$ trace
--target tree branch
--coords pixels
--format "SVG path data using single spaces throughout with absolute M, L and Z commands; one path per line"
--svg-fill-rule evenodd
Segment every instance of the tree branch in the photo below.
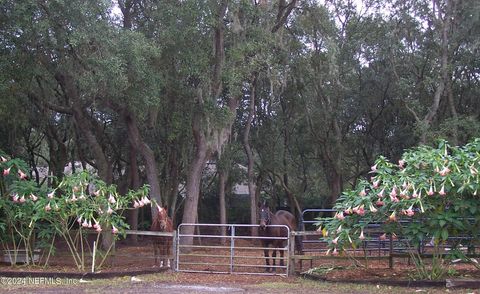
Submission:
M 288 4 L 287 5 L 285 0 L 280 0 L 279 2 L 279 6 L 278 10 L 277 17 L 275 24 L 271 30 L 272 34 L 276 32 L 285 24 L 288 17 L 292 11 L 295 7 L 297 0 L 293 0 Z

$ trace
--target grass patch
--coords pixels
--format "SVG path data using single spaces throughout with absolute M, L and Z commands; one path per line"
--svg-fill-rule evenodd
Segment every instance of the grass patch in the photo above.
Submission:
M 279 282 L 264 282 L 266 283 L 261 283 L 254 286 L 254 287 L 258 288 L 275 289 L 290 289 L 294 288 L 296 289 L 299 287 L 300 283 L 294 282 L 295 283 Z
M 32 277 L 18 278 L 0 277 L 3 290 L 28 289 L 39 289 L 62 288 L 68 287 L 69 288 L 105 287 L 116 286 L 120 287 L 123 285 L 127 285 L 132 283 L 132 276 L 123 276 L 123 277 L 92 279 L 62 278 L 50 278 L 46 277 L 36 278 Z M 150 274 L 138 276 L 134 276 L 144 282 L 175 282 L 177 274 L 172 274 L 166 275 L 162 273 L 158 273 L 154 274 Z
M 381 285 L 356 284 L 323 282 L 300 278 L 298 278 L 292 283 L 281 282 L 263 283 L 257 285 L 251 286 L 251 288 L 260 289 L 264 289 L 269 292 L 272 290 L 277 290 L 281 293 L 285 293 L 285 290 L 295 290 L 296 293 L 354 293 L 396 293 L 394 294 L 429 293 L 433 294 L 442 293 L 451 293 L 451 290 L 440 288 L 417 288 L 397 287 Z M 456 293 L 467 293 L 470 291 L 461 291 Z

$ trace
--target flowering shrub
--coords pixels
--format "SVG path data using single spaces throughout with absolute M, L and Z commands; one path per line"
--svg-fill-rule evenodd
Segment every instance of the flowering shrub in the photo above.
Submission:
M 443 243 L 451 236 L 470 236 L 474 241 L 478 240 L 478 235 L 480 224 L 480 203 L 479 199 L 480 179 L 480 138 L 462 147 L 454 147 L 443 141 L 435 148 L 424 146 L 406 151 L 397 164 L 389 162 L 385 157 L 379 157 L 371 168 L 371 179 L 359 181 L 355 189 L 344 192 L 335 205 L 336 213 L 334 217 L 321 225 L 325 225 L 322 229 L 330 248 L 329 253 L 338 254 L 348 247 L 357 247 L 369 237 L 365 229 L 368 224 L 378 223 L 383 233 L 379 239 L 387 239 L 388 234 L 404 236 L 412 246 L 417 246 L 424 240 L 433 239 L 436 245 Z M 399 223 L 400 218 L 411 221 Z
M 147 185 L 136 191 L 130 191 L 125 195 L 118 195 L 115 185 L 107 185 L 102 181 L 86 171 L 79 172 L 65 177 L 55 189 L 38 185 L 33 181 L 29 180 L 25 172 L 27 168 L 25 163 L 18 159 L 9 159 L 2 154 L 0 166 L 3 170 L 3 176 L 1 182 L 0 212 L 4 217 L 0 218 L 1 242 L 5 249 L 13 249 L 15 257 L 20 247 L 27 252 L 27 262 L 34 262 L 33 253 L 35 248 L 39 246 L 33 241 L 39 239 L 48 245 L 46 264 L 53 249 L 55 238 L 58 234 L 65 240 L 76 265 L 81 270 L 85 269 L 87 253 L 93 254 L 90 245 L 86 241 L 87 233 L 93 233 L 97 235 L 97 244 L 101 234 L 108 230 L 117 239 L 119 235 L 123 235 L 128 226 L 122 214 L 125 209 L 133 209 L 151 203 L 147 196 L 149 191 Z M 99 267 L 108 255 L 111 246 L 99 261 Z M 10 258 L 14 264 L 16 258 Z
M 9 258 L 11 263 L 15 264 L 20 251 L 25 252 L 25 259 L 27 263 L 35 263 L 34 253 L 35 233 L 38 226 L 38 222 L 42 217 L 42 213 L 39 207 L 38 196 L 42 190 L 32 181 L 27 180 L 27 176 L 26 172 L 28 169 L 26 163 L 18 159 L 9 159 L 4 153 L 0 157 L 0 165 L 2 172 L 2 177 L 0 183 L 0 189 L 1 193 L 0 202 L 0 228 L 1 234 L 0 241 L 5 253 Z M 47 237 L 48 233 L 41 234 L 38 241 L 42 241 Z
M 130 191 L 125 195 L 118 195 L 115 185 L 107 185 L 103 182 L 86 171 L 83 171 L 64 178 L 57 188 L 48 192 L 46 197 L 42 197 L 42 209 L 47 212 L 45 218 L 66 241 L 71 253 L 78 268 L 84 271 L 85 265 L 85 255 L 87 251 L 92 254 L 89 244 L 85 242 L 87 234 L 94 232 L 97 236 L 97 245 L 102 232 L 108 228 L 116 240 L 119 235 L 123 235 L 128 226 L 122 214 L 125 209 L 132 208 L 149 204 L 150 200 L 147 197 L 149 189 L 146 185 L 136 191 Z M 113 245 L 113 242 L 107 252 L 100 261 L 99 266 L 100 268 Z

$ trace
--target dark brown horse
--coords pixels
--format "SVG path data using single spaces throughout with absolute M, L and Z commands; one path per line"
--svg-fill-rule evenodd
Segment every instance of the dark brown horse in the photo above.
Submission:
M 172 246 L 172 237 L 168 236 L 153 236 L 153 243 L 155 260 L 155 264 L 161 267 L 165 266 L 170 267 L 170 258 Z M 173 232 L 173 224 L 171 219 L 168 215 L 167 211 L 167 207 L 161 207 L 157 205 L 158 212 L 156 218 L 153 219 L 151 227 L 151 231 L 166 232 Z
M 259 236 L 266 237 L 274 237 L 271 239 L 262 239 L 262 247 L 264 247 L 264 254 L 266 262 L 266 271 L 269 272 L 271 268 L 274 273 L 276 270 L 275 266 L 276 252 L 276 248 L 284 248 L 287 240 L 281 238 L 288 238 L 288 230 L 284 227 L 276 227 L 272 225 L 286 225 L 292 232 L 295 228 L 296 223 L 294 215 L 287 211 L 283 210 L 278 210 L 275 214 L 271 212 L 268 206 L 264 203 L 260 205 L 259 210 L 260 217 L 259 222 L 260 227 L 259 230 Z M 273 247 L 272 252 L 272 267 L 270 267 L 269 259 L 270 259 L 268 247 L 271 243 Z M 280 266 L 284 266 L 284 251 L 280 249 Z

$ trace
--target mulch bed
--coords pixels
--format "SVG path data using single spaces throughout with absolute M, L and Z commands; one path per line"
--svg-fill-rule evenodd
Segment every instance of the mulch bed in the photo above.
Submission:
M 450 265 L 451 273 L 447 278 L 435 281 L 429 280 L 420 280 L 415 278 L 415 270 L 413 266 L 409 265 L 405 262 L 398 262 L 393 269 L 388 269 L 388 261 L 381 261 L 369 262 L 369 268 L 348 266 L 345 261 L 342 266 L 340 262 L 336 261 L 334 266 L 328 267 L 323 266 L 313 270 L 306 271 L 301 274 L 304 278 L 328 282 L 343 283 L 372 284 L 393 286 L 416 287 L 441 287 L 464 288 L 480 288 L 480 271 L 471 265 L 465 264 Z
M 30 266 L 19 264 L 12 266 L 8 263 L 0 263 L 0 276 L 12 277 L 13 276 L 30 276 L 34 277 L 45 276 L 50 276 L 72 278 L 105 278 L 126 275 L 135 275 L 155 273 L 168 270 L 168 268 L 161 268 L 155 265 L 153 250 L 151 244 L 146 244 L 135 246 L 125 246 L 120 243 L 117 247 L 114 255 L 107 258 L 101 269 L 95 269 L 94 273 L 91 272 L 91 257 L 85 257 L 85 271 L 81 271 L 76 268 L 72 257 L 68 251 L 64 248 L 60 247 L 50 259 L 47 267 L 37 266 Z

